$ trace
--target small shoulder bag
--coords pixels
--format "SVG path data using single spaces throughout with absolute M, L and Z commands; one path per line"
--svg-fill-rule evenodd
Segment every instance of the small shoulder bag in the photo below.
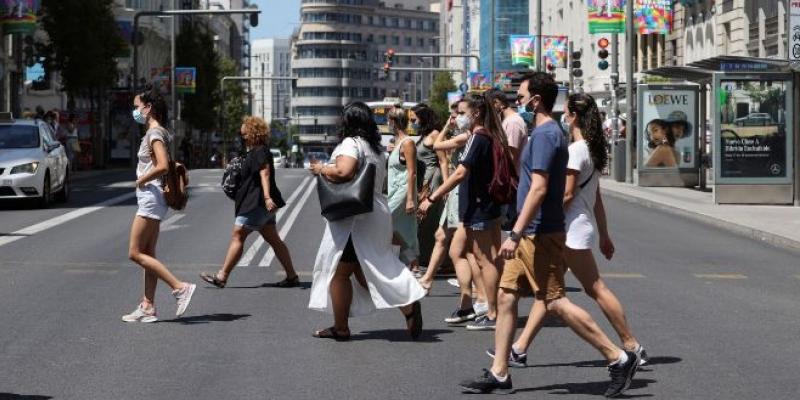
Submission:
M 335 221 L 373 211 L 374 190 L 376 167 L 373 163 L 368 162 L 362 149 L 360 141 L 356 139 L 359 149 L 359 169 L 351 181 L 339 183 L 331 182 L 321 175 L 317 177 L 317 189 L 322 216 L 329 221 Z

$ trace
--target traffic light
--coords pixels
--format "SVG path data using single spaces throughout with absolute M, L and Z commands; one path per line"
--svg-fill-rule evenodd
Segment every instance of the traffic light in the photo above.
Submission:
M 570 71 L 573 77 L 578 78 L 582 77 L 583 73 L 582 68 L 581 70 L 582 64 L 581 62 L 582 52 L 579 50 L 573 52 L 571 56 L 572 58 L 571 68 Z
M 253 12 L 249 14 L 249 22 L 251 27 L 257 27 L 259 23 L 259 15 L 257 12 Z
M 28 67 L 32 67 L 35 65 L 36 61 L 34 45 L 34 41 L 32 36 L 25 36 L 23 42 L 24 42 L 23 51 L 23 56 L 24 64 Z
M 390 71 L 393 64 L 393 58 L 395 54 L 395 50 L 391 48 L 386 51 L 385 55 L 384 72 L 388 75 Z
M 600 38 L 597 43 L 600 48 L 598 52 L 598 56 L 600 60 L 598 64 L 598 68 L 603 71 L 609 69 L 609 63 L 606 59 L 609 57 L 609 53 L 608 48 L 610 43 L 607 38 Z

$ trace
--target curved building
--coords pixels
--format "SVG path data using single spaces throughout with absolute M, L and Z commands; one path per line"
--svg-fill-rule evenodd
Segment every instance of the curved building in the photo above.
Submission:
M 430 74 L 394 70 L 387 75 L 383 72 L 384 54 L 389 47 L 399 52 L 438 53 L 439 13 L 430 11 L 430 0 L 392 1 L 364 0 L 303 0 L 301 6 L 301 24 L 293 39 L 292 48 L 293 56 L 292 65 L 293 75 L 299 77 L 293 93 L 292 116 L 299 125 L 300 143 L 307 146 L 322 145 L 326 148 L 334 139 L 343 106 L 353 101 L 372 101 L 390 97 L 398 97 L 413 101 L 419 101 L 427 97 L 427 89 L 430 85 Z M 394 67 L 427 66 L 439 65 L 437 61 L 407 57 L 395 57 Z

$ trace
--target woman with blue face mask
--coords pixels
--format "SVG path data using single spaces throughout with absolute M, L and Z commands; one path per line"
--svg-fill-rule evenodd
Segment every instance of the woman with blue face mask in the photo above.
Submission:
M 169 160 L 167 149 L 172 136 L 162 125 L 168 118 L 166 101 L 157 91 L 148 90 L 135 96 L 132 117 L 137 123 L 146 127 L 146 132 L 141 142 L 138 153 L 136 192 L 138 208 L 131 227 L 129 247 L 129 258 L 144 269 L 144 296 L 136 310 L 122 317 L 122 321 L 147 323 L 158 321 L 154 301 L 157 282 L 161 280 L 169 285 L 176 300 L 177 306 L 176 316 L 180 317 L 184 313 L 192 298 L 196 285 L 182 281 L 175 277 L 164 264 L 155 258 L 155 251 L 161 222 L 164 218 L 168 210 L 162 187 L 163 176 L 167 173 Z

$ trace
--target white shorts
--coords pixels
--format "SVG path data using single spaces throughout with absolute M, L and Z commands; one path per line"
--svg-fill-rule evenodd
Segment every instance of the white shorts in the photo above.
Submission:
M 144 189 L 136 188 L 136 193 L 138 208 L 136 215 L 147 218 L 162 221 L 168 212 L 168 208 L 162 189 L 154 184 L 147 184 Z
M 592 218 L 586 214 L 582 213 L 576 216 L 572 219 L 567 218 L 566 225 L 567 232 L 566 245 L 569 249 L 580 250 L 591 249 L 595 242 L 596 231 L 592 222 Z

